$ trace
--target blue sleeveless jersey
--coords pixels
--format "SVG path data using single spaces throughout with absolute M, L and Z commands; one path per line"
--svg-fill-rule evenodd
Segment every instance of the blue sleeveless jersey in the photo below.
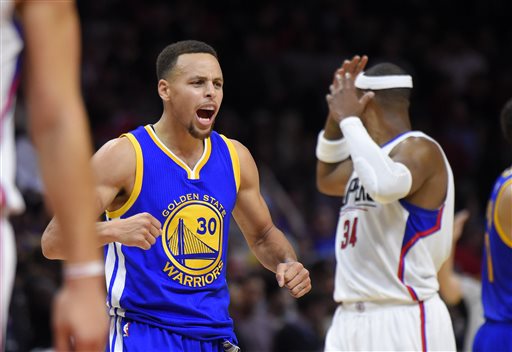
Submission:
M 233 324 L 228 312 L 229 294 L 226 278 L 228 235 L 231 214 L 235 204 L 239 182 L 239 160 L 233 145 L 228 139 L 214 132 L 204 142 L 204 153 L 192 170 L 160 141 L 151 126 L 144 126 L 125 135 L 131 142 L 136 152 L 136 179 L 133 191 L 128 200 L 120 209 L 107 213 L 107 219 L 124 218 L 147 211 L 162 223 L 162 235 L 149 250 L 126 246 L 119 243 L 111 243 L 105 247 L 108 300 L 111 315 L 124 317 L 155 326 L 199 340 L 234 339 Z
M 487 211 L 487 221 L 485 239 L 482 274 L 482 299 L 485 318 L 489 320 L 501 322 L 508 322 L 512 323 L 512 272 L 511 268 L 512 260 L 512 243 L 511 234 L 506 234 L 497 221 L 496 206 L 497 201 L 501 196 L 506 187 L 512 187 L 512 167 L 502 173 L 495 183 L 489 201 Z

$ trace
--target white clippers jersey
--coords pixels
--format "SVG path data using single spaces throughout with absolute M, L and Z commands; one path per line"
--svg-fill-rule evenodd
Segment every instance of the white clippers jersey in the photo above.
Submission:
M 401 200 L 385 204 L 376 203 L 365 190 L 354 170 L 347 185 L 343 204 L 341 208 L 336 237 L 336 266 L 334 300 L 338 302 L 383 301 L 409 302 L 428 299 L 438 292 L 437 272 L 451 251 L 454 208 L 454 188 L 452 170 L 443 152 L 449 178 L 447 194 L 445 202 L 438 210 L 423 209 Z M 398 136 L 381 148 L 387 155 L 400 142 L 410 137 L 419 137 L 426 138 L 437 144 L 433 139 L 420 132 L 410 131 Z
M 14 137 L 14 108 L 17 88 L 19 81 L 19 57 L 23 44 L 19 33 L 14 24 L 13 14 L 14 6 L 14 1 L 6 0 L 1 0 L 0 5 L 0 105 L 0 208 L 7 208 L 9 213 L 18 213 L 23 210 L 24 206 L 22 198 L 15 186 L 15 162 L 16 164 Z

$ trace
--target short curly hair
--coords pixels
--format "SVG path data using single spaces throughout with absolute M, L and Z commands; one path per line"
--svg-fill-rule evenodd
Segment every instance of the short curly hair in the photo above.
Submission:
M 203 42 L 194 40 L 185 40 L 183 41 L 179 41 L 169 45 L 162 50 L 158 56 L 156 63 L 156 72 L 158 80 L 165 79 L 175 66 L 176 63 L 179 56 L 183 54 L 198 53 L 206 53 L 211 55 L 218 59 L 216 51 L 209 45 Z

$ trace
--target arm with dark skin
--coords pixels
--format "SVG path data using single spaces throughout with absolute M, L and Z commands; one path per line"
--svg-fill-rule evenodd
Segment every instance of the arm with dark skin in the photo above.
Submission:
M 508 181 L 503 188 L 502 188 L 495 207 L 495 214 L 493 216 L 495 220 L 495 226 L 500 229 L 501 229 L 500 233 L 504 238 L 502 239 L 508 243 L 508 244 L 512 244 L 512 183 Z
M 408 194 L 403 198 L 413 204 L 428 209 L 436 209 L 444 202 L 448 181 L 448 175 L 441 149 L 433 142 L 425 138 L 413 137 L 403 141 L 394 148 L 388 156 L 394 161 L 405 165 L 412 175 L 412 184 Z M 361 117 L 367 105 L 374 96 L 373 92 L 366 92 L 359 99 L 354 83 L 357 64 L 361 61 L 357 55 L 349 64 L 344 64 L 331 87 L 331 92 L 327 97 L 331 116 L 338 124 L 346 118 L 354 116 Z M 349 163 L 341 163 L 328 177 L 332 178 L 336 173 L 345 183 L 349 176 Z M 366 121 L 362 120 L 364 126 Z
M 441 267 L 438 273 L 439 289 L 439 294 L 448 305 L 456 305 L 462 300 L 463 294 L 459 274 L 456 273 L 454 269 L 454 260 L 456 244 L 462 233 L 464 225 L 469 217 L 469 211 L 465 210 L 461 210 L 455 214 L 454 221 L 453 241 L 450 255 Z
M 317 159 L 317 169 L 316 173 L 317 187 L 320 192 L 332 196 L 343 196 L 345 192 L 345 187 L 353 171 L 353 167 L 352 160 L 349 158 L 338 163 L 326 163 Z M 345 60 L 340 68 L 335 73 L 330 88 L 331 92 L 337 84 L 337 76 L 350 72 L 355 78 L 364 68 L 368 60 L 368 56 L 356 56 L 351 60 Z M 324 127 L 324 137 L 329 140 L 334 140 L 341 139 L 343 136 L 335 116 L 336 112 L 330 109 Z

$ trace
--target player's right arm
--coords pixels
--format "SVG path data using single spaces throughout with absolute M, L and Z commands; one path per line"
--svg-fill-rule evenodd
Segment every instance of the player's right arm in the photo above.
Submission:
M 468 219 L 470 214 L 468 210 L 464 209 L 456 213 L 454 217 L 452 248 L 449 256 L 440 269 L 438 273 L 439 288 L 439 292 L 446 304 L 451 305 L 459 304 L 463 297 L 460 276 L 454 269 L 454 260 L 456 244 L 462 234 L 464 225 Z
M 332 196 L 343 196 L 345 193 L 345 187 L 353 171 L 352 159 L 348 158 L 340 162 L 330 163 L 317 159 L 316 178 L 317 189 L 322 193 Z M 340 128 L 331 116 L 329 112 L 324 130 L 324 138 L 330 141 L 342 139 L 342 134 Z
M 502 240 L 511 247 L 512 241 L 512 181 L 507 181 L 502 188 L 498 196 L 497 201 L 495 208 L 495 213 L 493 214 L 495 227 L 497 228 Z
M 332 196 L 343 196 L 345 193 L 345 187 L 353 171 L 353 165 L 352 161 L 347 152 L 347 158 L 338 162 L 326 162 L 317 158 L 316 178 L 317 188 L 321 193 Z M 345 60 L 340 68 L 335 71 L 330 90 L 331 94 L 336 90 L 340 88 L 337 76 L 349 72 L 354 78 L 362 72 L 368 60 L 368 56 L 356 56 L 350 60 Z M 339 141 L 344 137 L 341 131 L 335 116 L 336 112 L 331 109 L 329 104 L 329 111 L 323 131 L 323 138 L 329 141 Z
M 129 196 L 134 185 L 136 159 L 133 147 L 127 138 L 122 137 L 108 142 L 92 157 L 92 165 L 96 182 L 95 190 L 96 196 L 96 215 L 98 216 L 106 210 L 114 210 L 122 204 Z M 116 241 L 128 245 L 137 246 L 144 249 L 148 249 L 155 243 L 155 239 L 160 233 L 160 223 L 148 213 L 141 213 L 126 219 L 107 222 L 98 222 L 96 226 L 98 234 L 96 241 L 98 247 L 108 243 Z M 68 254 L 65 250 L 62 233 L 59 225 L 54 217 L 42 235 L 42 248 L 44 256 L 50 259 L 66 259 Z

